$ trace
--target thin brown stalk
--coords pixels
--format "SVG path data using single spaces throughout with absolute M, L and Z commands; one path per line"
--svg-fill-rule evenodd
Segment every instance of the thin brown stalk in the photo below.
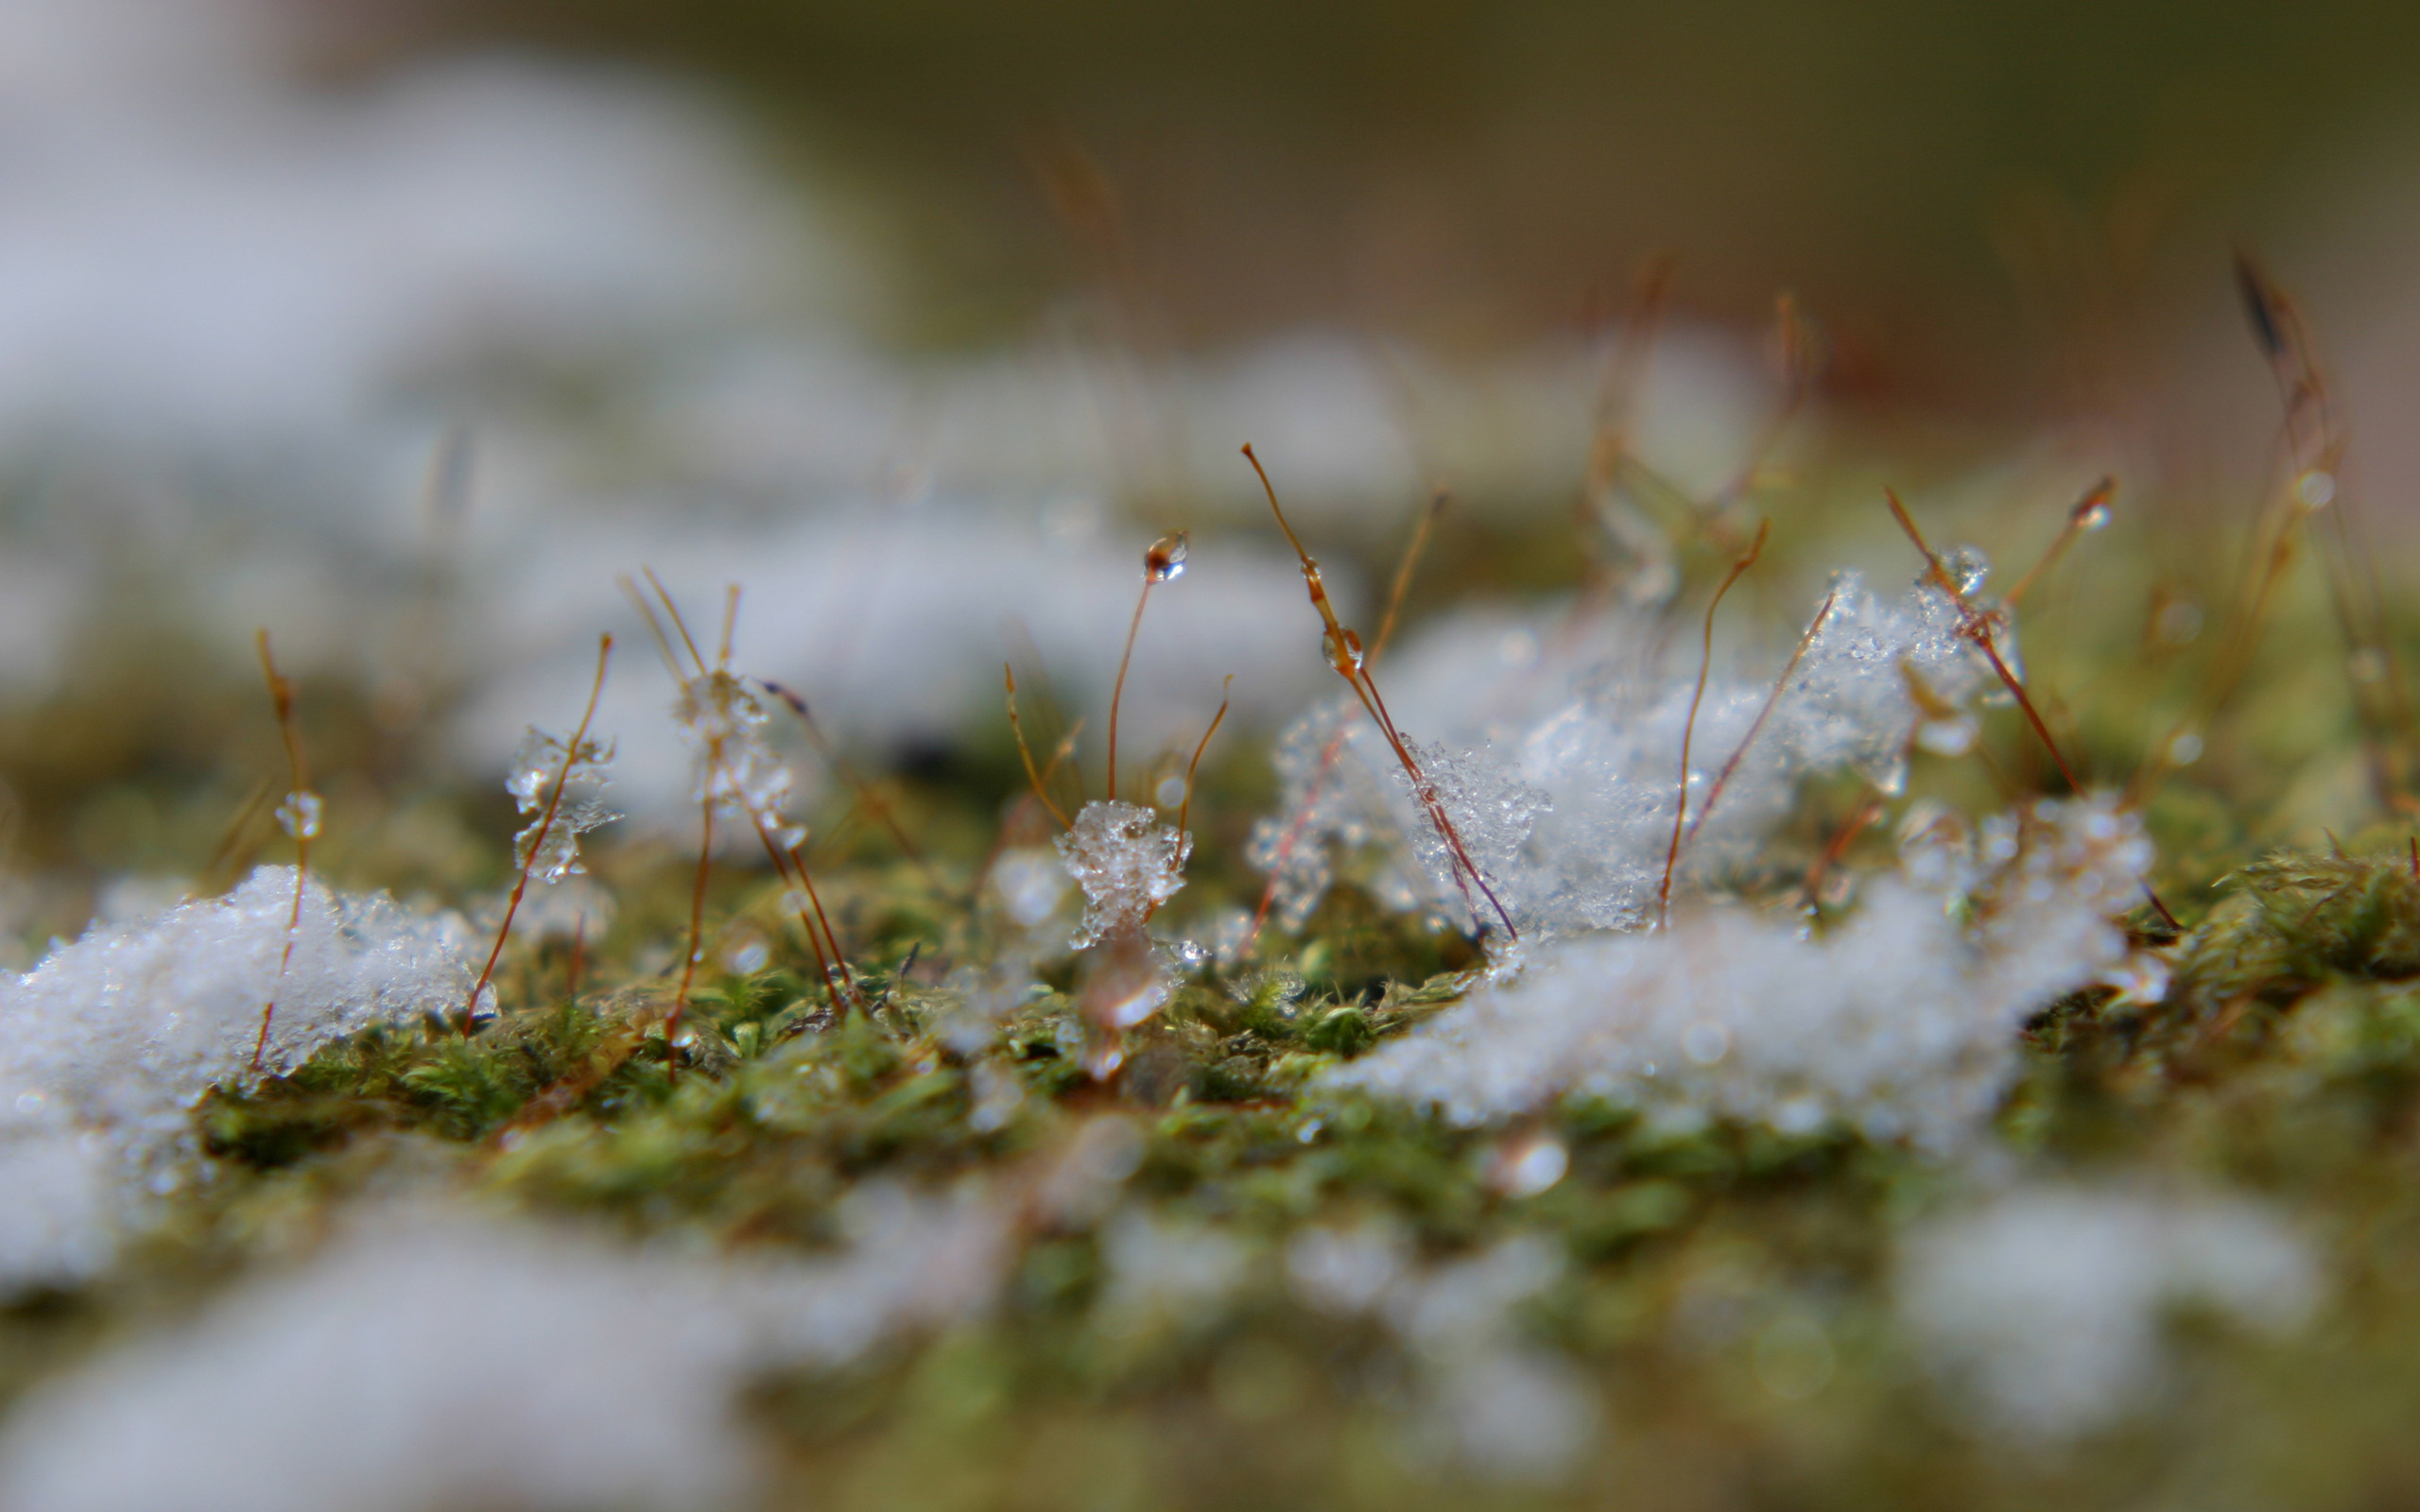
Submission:
M 2103 476 L 2071 507 L 2061 529 L 2042 555 L 2001 599 L 2006 609 L 2012 613 L 2027 592 L 2055 565 L 2078 536 L 2096 527 L 2096 522 L 2104 518 L 2118 487 L 2114 476 Z
M 1187 766 L 1177 828 L 1181 833 L 1186 831 L 1196 775 L 1206 748 L 1219 728 L 1229 709 L 1230 692 L 1235 675 L 1229 674 L 1222 685 L 1222 700 L 1196 748 Z
M 1410 538 L 1398 563 L 1379 627 L 1365 659 L 1365 665 L 1374 662 L 1390 642 L 1419 563 L 1426 551 L 1433 529 L 1450 502 L 1451 492 L 1441 486 L 1432 494 L 1429 502 L 1418 517 Z
M 796 909 L 836 1013 L 844 984 L 853 1002 L 856 997 L 854 979 L 821 911 L 820 899 L 801 861 L 775 843 L 773 819 L 742 792 L 735 795 L 781 881 L 809 901 Z M 735 586 L 727 593 L 717 658 L 712 667 L 705 662 L 675 602 L 649 568 L 642 570 L 688 657 L 692 670 L 683 670 L 654 610 L 628 578 L 622 586 L 639 608 L 677 682 L 701 700 L 713 699 L 718 681 L 736 681 L 728 670 L 739 595 Z M 703 753 L 706 768 L 705 796 L 701 800 L 701 850 L 693 898 L 690 948 L 683 969 L 681 988 L 667 1024 L 667 1052 L 673 1075 L 677 1075 L 678 1057 L 671 1040 L 684 1015 L 698 960 L 702 954 L 702 914 L 704 894 L 711 872 L 715 778 L 728 764 L 720 735 L 711 735 Z
M 1883 811 L 1884 805 L 1879 799 L 1869 798 L 1854 816 L 1840 829 L 1809 869 L 1803 885 L 1808 904 L 1820 906 L 1821 888 L 1832 868 L 1837 866 L 1854 841 Z
M 734 794 L 781 882 L 808 900 L 795 909 L 825 984 L 829 1001 L 836 1014 L 841 1010 L 840 992 L 844 984 L 853 1002 L 856 995 L 853 975 L 802 859 L 776 843 L 773 816 L 763 811 L 735 784 Z M 727 588 L 717 660 L 710 669 L 699 655 L 678 607 L 650 572 L 649 576 L 667 616 L 690 651 L 699 683 L 711 690 L 718 679 L 735 683 L 729 670 L 741 590 L 735 583 Z M 720 735 L 710 740 L 707 754 L 710 788 L 714 772 L 729 765 Z
M 702 938 L 704 904 L 711 875 L 715 805 L 710 797 L 701 802 L 700 844 L 694 877 L 687 943 L 672 1009 L 666 1019 L 666 1034 L 667 1080 L 677 1080 L 679 1065 L 677 1033 L 687 1007 L 697 967 L 703 953 Z
M 462 1032 L 467 1035 L 473 1027 L 480 996 L 486 989 L 508 939 L 511 924 L 527 891 L 532 868 L 559 813 L 562 798 L 594 716 L 605 679 L 613 643 L 611 634 L 600 636 L 596 670 L 583 713 L 565 749 L 563 759 L 551 782 L 537 830 L 521 861 L 494 943 L 467 999 L 462 1017 Z
M 1070 827 L 1070 821 L 1064 812 L 1051 799 L 1046 788 L 1044 775 L 1036 766 L 1024 732 L 1016 700 L 1017 692 L 1012 667 L 1004 662 L 1008 716 L 1021 759 L 1034 795 L 1045 809 L 1064 829 Z
M 1710 599 L 1703 621 L 1701 664 L 1685 725 L 1680 756 L 1680 772 L 1675 817 L 1658 893 L 1658 928 L 1665 927 L 1668 920 L 1669 893 L 1682 845 L 1687 808 L 1687 789 L 1694 725 L 1710 674 L 1713 632 L 1717 610 L 1729 591 L 1758 558 L 1770 534 L 1770 520 L 1762 521 L 1748 549 L 1736 561 Z
M 1108 724 L 1106 798 L 1115 802 L 1116 794 L 1116 751 L 1122 694 L 1143 617 L 1152 588 L 1182 574 L 1187 544 L 1186 534 L 1179 531 L 1159 539 L 1146 551 L 1142 585 L 1125 642 L 1114 685 Z
M 1804 406 L 1812 385 L 1807 327 L 1792 295 L 1786 292 L 1776 297 L 1774 328 L 1775 358 L 1781 369 L 1786 390 L 1756 433 L 1737 470 L 1710 501 L 1719 507 L 1745 495 L 1773 450 Z
M 1587 496 L 1594 500 L 1609 488 L 1621 459 L 1628 452 L 1630 428 L 1669 301 L 1675 260 L 1669 252 L 1653 254 L 1642 267 L 1620 338 L 1610 351 L 1599 383 L 1588 469 Z
M 1988 618 L 1976 610 L 1927 542 L 1893 490 L 1885 489 L 1886 501 L 1895 520 L 1927 561 L 1928 575 L 1958 609 L 1962 621 L 1960 633 L 1981 649 L 1995 673 L 2016 702 L 2071 791 L 2081 795 L 2083 787 L 2061 750 L 2022 681 L 2016 678 L 1998 652 Z
M 1784 694 L 1794 672 L 1831 612 L 1837 601 L 1837 591 L 1828 593 L 1807 628 L 1800 638 L 1770 693 L 1745 735 L 1721 767 L 1695 818 L 1690 823 L 1685 843 L 1691 842 L 1714 811 L 1715 806 Z
M 1360 640 L 1337 617 L 1318 567 L 1284 515 L 1271 483 L 1249 442 L 1241 451 L 1259 477 L 1281 529 L 1297 555 L 1308 595 L 1324 625 L 1324 647 L 1332 668 L 1345 679 L 1385 737 L 1409 780 L 1416 800 L 1422 805 L 1451 855 L 1456 885 L 1475 919 L 1478 912 L 1470 891 L 1475 886 L 1483 895 L 1513 941 L 1518 943 L 1517 928 L 1470 856 L 1439 795 L 1389 715 L 1367 668 Z
M 197 896 L 207 896 L 223 891 L 257 850 L 257 842 L 247 841 L 253 820 L 262 811 L 274 788 L 274 778 L 265 775 L 259 778 L 228 822 L 200 873 Z
M 892 808 L 874 783 L 863 776 L 842 756 L 821 728 L 804 697 L 785 684 L 758 678 L 757 682 L 793 713 L 821 758 L 851 789 L 857 802 L 864 806 L 932 889 L 942 895 L 948 891 L 919 846 L 908 836 Z
M 1138 595 L 1114 685 L 1108 723 L 1106 797 L 1115 802 L 1116 793 L 1117 740 L 1122 692 L 1141 622 L 1154 581 L 1147 575 Z
M 291 784 L 288 800 L 299 805 L 312 794 L 295 716 L 292 684 L 277 670 L 271 653 L 268 633 L 265 627 L 257 631 L 257 649 L 288 764 Z M 308 853 L 314 826 L 298 811 L 298 823 L 294 826 L 296 848 L 295 889 L 277 975 L 265 1007 L 251 1068 L 256 1073 L 261 1070 L 280 990 L 288 972 L 297 938 L 307 883 Z
M 1279 882 L 1305 830 L 1325 783 L 1341 752 L 1345 735 L 1341 727 L 1327 739 L 1306 791 L 1305 799 L 1281 837 L 1242 952 L 1248 956 L 1254 948 L 1273 904 Z M 1394 575 L 1387 610 L 1377 634 L 1364 657 L 1364 668 L 1373 667 L 1387 649 L 1397 622 L 1397 616 L 1437 519 L 1450 501 L 1450 492 L 1440 487 L 1416 524 Z

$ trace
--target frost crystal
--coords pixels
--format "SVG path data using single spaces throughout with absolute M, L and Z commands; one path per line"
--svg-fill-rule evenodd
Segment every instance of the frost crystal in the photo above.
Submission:
M 323 814 L 323 799 L 318 793 L 307 790 L 297 790 L 287 794 L 276 810 L 274 816 L 283 832 L 292 838 L 302 841 L 317 838 L 321 832 Z
M 1976 1211 L 1945 1216 L 1915 1229 L 1903 1246 L 1897 1293 L 1899 1313 L 1935 1369 L 1963 1388 L 1989 1426 L 2038 1441 L 2069 1438 L 2140 1409 L 2160 1383 L 2162 1314 L 2176 1304 L 2197 1304 L 2254 1329 L 2279 1333 L 2301 1324 L 2318 1299 L 2319 1280 L 2309 1248 L 2264 1207 L 2238 1200 L 2131 1190 L 2044 1186 L 2014 1191 Z
M 2117 967 L 2126 948 L 2110 917 L 2127 909 L 2152 853 L 2135 818 L 2101 799 L 2048 803 L 1987 823 L 1977 836 L 1945 821 L 1919 834 L 1901 874 L 1876 882 L 1857 915 L 1818 938 L 1798 924 L 1727 906 L 1683 915 L 1656 935 L 1561 942 L 1536 951 L 1525 976 L 1480 990 L 1418 1030 L 1335 1074 L 1333 1081 L 1435 1107 L 1456 1124 L 1482 1125 L 1538 1109 L 1571 1092 L 1602 1096 L 1684 1118 L 1726 1117 L 1802 1136 L 1834 1125 L 1937 1150 L 1963 1143 L 1983 1122 L 2017 1069 L 2016 1029 L 2028 1012 Z
M 692 799 L 712 805 L 717 818 L 760 832 L 785 850 L 804 842 L 804 831 L 786 823 L 781 813 L 794 787 L 794 774 L 772 749 L 766 731 L 769 716 L 762 702 L 741 679 L 719 667 L 683 682 L 673 717 L 683 741 L 691 747 L 697 772 Z
M 532 820 L 514 838 L 515 866 L 551 885 L 584 870 L 579 856 L 579 836 L 622 816 L 605 805 L 600 795 L 610 783 L 613 744 L 582 738 L 577 750 L 567 750 L 564 739 L 532 727 L 525 733 L 506 784 L 521 815 Z M 555 806 L 550 819 L 546 813 L 551 799 Z M 562 782 L 559 799 L 555 798 L 558 778 Z
M 273 991 L 279 1006 L 260 1064 L 272 1073 L 292 1069 L 320 1046 L 370 1025 L 458 1008 L 473 983 L 458 922 L 410 915 L 382 896 L 339 895 L 314 882 L 306 887 L 290 962 L 280 978 L 296 888 L 292 868 L 265 866 L 227 897 L 185 902 L 149 922 L 97 928 L 52 952 L 33 971 L 0 985 L 0 1286 L 86 1275 L 107 1263 L 116 1222 L 142 1192 L 170 1190 L 182 1179 L 175 1158 L 187 1147 L 189 1108 L 210 1088 L 249 1074 L 265 1008 Z
M 1671 834 L 1694 681 L 1637 664 L 1655 637 L 1630 620 L 1614 621 L 1614 654 L 1542 666 L 1545 644 L 1572 640 L 1480 617 L 1406 651 L 1394 679 L 1397 720 L 1423 739 L 1416 755 L 1475 862 L 1526 936 L 1639 927 L 1651 917 Z M 1803 777 L 1848 767 L 1887 794 L 1902 788 L 1911 741 L 1936 751 L 1962 750 L 1974 737 L 1964 709 L 2000 688 L 1958 603 L 1927 576 L 1894 603 L 1879 599 L 1853 574 L 1840 575 L 1778 698 L 1771 678 L 1712 678 L 1698 709 L 1686 780 L 1691 828 L 1680 877 L 1703 885 L 1757 865 L 1763 838 L 1788 810 Z M 1282 810 L 1258 824 L 1247 859 L 1270 876 L 1281 924 L 1297 931 L 1335 880 L 1354 880 L 1392 905 L 1464 907 L 1453 858 L 1384 742 L 1352 703 L 1322 705 L 1285 733 L 1275 758 L 1285 789 Z M 1946 561 L 1977 614 L 1996 612 L 1977 593 L 1986 567 L 1978 554 L 1961 550 Z M 1991 618 L 1996 646 L 2015 666 L 2009 627 Z M 1472 638 L 1518 650 L 1473 660 Z
M 1111 935 L 1139 931 L 1153 911 L 1184 886 L 1184 869 L 1191 852 L 1191 834 L 1158 821 L 1150 809 L 1123 802 L 1096 799 L 1080 810 L 1073 827 L 1055 842 L 1066 870 L 1086 896 L 1086 914 L 1071 944 L 1083 950 Z

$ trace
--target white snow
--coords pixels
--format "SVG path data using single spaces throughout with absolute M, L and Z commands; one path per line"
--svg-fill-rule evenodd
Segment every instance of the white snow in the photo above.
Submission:
M 323 1045 L 374 1023 L 461 1010 L 473 983 L 459 920 L 409 914 L 384 897 L 337 893 L 313 880 L 306 888 L 287 959 L 288 922 L 295 918 L 295 873 L 287 867 L 263 867 L 228 896 L 183 902 L 149 921 L 95 926 L 75 943 L 57 946 L 32 971 L 0 984 L 0 1288 L 79 1279 L 108 1263 L 117 1230 L 146 1193 L 171 1190 L 184 1179 L 190 1107 L 212 1087 L 247 1078 L 258 1045 L 263 1071 L 288 1071 Z M 265 1046 L 259 1035 L 272 997 L 277 1008 Z
M 1676 881 L 1709 883 L 1754 863 L 1761 839 L 1790 807 L 1803 777 L 1846 766 L 1888 795 L 1903 787 L 1910 741 L 1933 724 L 1914 690 L 1943 710 L 1961 710 L 2000 687 L 1979 649 L 1958 633 L 1964 616 L 1948 593 L 1921 579 L 1896 601 L 1884 601 L 1845 572 L 1809 616 L 1810 640 L 1776 697 L 1774 678 L 1713 677 L 1698 701 L 1692 666 L 1677 673 L 1648 653 L 1650 626 L 1633 615 L 1510 617 L 1483 610 L 1440 623 L 1384 668 L 1380 685 L 1469 854 L 1526 936 L 1634 927 L 1652 920 L 1672 835 L 1685 730 L 1689 731 L 1689 826 Z M 1461 899 L 1445 842 L 1419 811 L 1398 761 L 1374 726 L 1349 702 L 1327 702 L 1305 715 L 1283 736 L 1275 758 L 1285 785 L 1281 808 L 1257 825 L 1249 859 L 1275 878 L 1281 922 L 1297 929 L 1337 875 L 1351 877 L 1397 908 L 1424 901 L 1461 916 Z M 1964 550 L 1948 561 L 1977 610 L 1984 564 Z
M 1330 1082 L 1433 1107 L 1455 1123 L 1478 1125 L 1543 1108 L 1572 1092 L 1601 1096 L 1687 1118 L 1721 1116 L 1804 1136 L 1833 1125 L 1943 1150 L 1971 1140 L 2018 1069 L 2016 1030 L 2027 1014 L 2118 968 L 2127 952 L 2110 918 L 2131 907 L 2151 853 L 2137 818 L 2102 800 L 2042 801 L 1969 837 L 1944 822 L 1915 836 L 1903 873 L 1873 881 L 1854 915 L 1818 937 L 1799 920 L 1724 905 L 1684 910 L 1666 931 L 1551 942 L 1531 950 L 1522 975 L 1486 986 L 1409 1034 L 1331 1074 Z
M 1140 931 L 1151 913 L 1184 886 L 1184 870 L 1192 850 L 1192 836 L 1158 820 L 1150 810 L 1122 801 L 1096 800 L 1081 807 L 1071 829 L 1055 842 L 1068 875 L 1083 891 L 1087 905 L 1082 924 L 1071 942 L 1080 951 L 1110 936 Z

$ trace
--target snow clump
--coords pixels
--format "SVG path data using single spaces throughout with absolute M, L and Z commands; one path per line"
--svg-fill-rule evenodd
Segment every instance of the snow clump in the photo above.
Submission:
M 96 927 L 74 943 L 57 946 L 31 972 L 0 984 L 0 1290 L 77 1280 L 108 1264 L 117 1229 L 145 1194 L 163 1194 L 182 1183 L 191 1108 L 212 1087 L 242 1079 L 257 1066 L 272 1074 L 292 1070 L 321 1046 L 372 1025 L 461 1009 L 473 985 L 458 920 L 410 914 L 382 895 L 346 895 L 308 882 L 297 913 L 295 870 L 265 866 L 226 897 L 183 902 L 152 921 Z M 264 1044 L 261 1022 L 273 997 L 277 1010 Z
M 2009 1191 L 1979 1209 L 1936 1218 L 1910 1234 L 1903 1247 L 1896 1293 L 1899 1314 L 1932 1367 L 1965 1389 L 1970 1404 L 1991 1427 L 2038 1442 L 2068 1439 L 2112 1422 L 2152 1399 L 2163 1374 L 2160 1331 L 2166 1313 L 2180 1306 L 2201 1307 L 2255 1331 L 2282 1335 L 2303 1323 L 2320 1299 L 2318 1266 L 2308 1246 L 2264 1206 L 2234 1198 L 2166 1195 L 2138 1190 L 2043 1185 Z
M 1412 1033 L 1332 1074 L 1331 1082 L 1432 1107 L 1460 1125 L 1486 1125 L 1540 1109 L 1571 1093 L 1605 1097 L 1681 1120 L 1718 1116 L 1803 1136 L 1834 1125 L 1941 1151 L 1964 1143 L 1982 1125 L 2018 1069 L 2015 1032 L 2028 1013 L 2121 967 L 2128 948 L 2111 918 L 2130 907 L 2152 852 L 2136 817 L 2101 799 L 2045 802 L 1986 822 L 1976 833 L 1942 816 L 1912 835 L 1901 872 L 1874 882 L 1857 914 L 1815 937 L 1798 920 L 1725 906 L 1691 911 L 1656 934 L 1552 942 L 1532 953 L 1525 975 L 1486 987 Z
M 1121 801 L 1095 800 L 1079 811 L 1074 826 L 1055 842 L 1067 871 L 1085 894 L 1086 909 L 1082 924 L 1071 942 L 1075 949 L 1083 950 L 1111 936 L 1139 932 L 1151 914 L 1184 886 L 1184 871 L 1192 849 L 1191 834 L 1158 821 L 1149 809 Z
M 1964 604 L 1926 575 L 1896 601 L 1876 596 L 1853 571 L 1836 576 L 1777 695 L 1773 678 L 1713 678 L 1698 700 L 1693 680 L 1651 664 L 1651 627 L 1632 612 L 1532 630 L 1487 621 L 1477 630 L 1451 625 L 1402 657 L 1402 675 L 1389 678 L 1398 726 L 1430 743 L 1416 747 L 1425 775 L 1494 892 L 1526 937 L 1642 926 L 1652 918 L 1674 824 L 1683 738 L 1696 702 L 1686 784 L 1690 826 L 1678 877 L 1706 885 L 1754 865 L 1763 838 L 1789 811 L 1803 778 L 1848 768 L 1887 796 L 1901 791 L 1912 745 L 1954 755 L 1975 739 L 1968 708 L 2001 686 L 1967 627 L 1996 610 L 1979 593 L 1987 567 L 1979 553 L 1962 549 L 1946 559 Z M 1285 791 L 1280 811 L 1258 824 L 1247 858 L 1271 878 L 1280 923 L 1297 931 L 1340 875 L 1364 885 L 1390 906 L 1461 907 L 1450 850 L 1426 818 L 1387 742 L 1347 701 L 1317 707 L 1282 736 L 1276 760 Z M 1481 672 L 1469 644 L 1475 633 L 1489 645 L 1517 646 L 1520 665 Z M 2004 659 L 2015 665 L 2011 630 L 1996 617 L 1990 630 Z

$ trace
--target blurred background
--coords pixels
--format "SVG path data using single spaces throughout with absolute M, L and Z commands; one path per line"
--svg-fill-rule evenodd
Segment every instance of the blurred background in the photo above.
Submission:
M 625 803 L 643 816 L 678 806 L 684 770 L 618 576 L 648 566 L 706 622 L 741 582 L 740 664 L 804 690 L 845 745 L 908 765 L 996 737 L 998 662 L 1028 657 L 1079 713 L 1104 697 L 1144 543 L 1167 527 L 1194 530 L 1194 571 L 1147 624 L 1126 716 L 1138 748 L 1191 739 L 1233 671 L 1241 729 L 1270 729 L 1325 686 L 1298 583 L 1235 448 L 1255 441 L 1349 601 L 1368 610 L 1428 490 L 1454 490 L 1450 532 L 1412 605 L 1571 589 L 1589 564 L 1574 527 L 1612 361 L 1653 331 L 1627 440 L 1656 478 L 1700 497 L 1740 473 L 1802 566 L 1772 593 L 1768 628 L 1796 625 L 1828 567 L 1899 547 L 1871 503 L 1888 477 L 1999 549 L 2033 550 L 2083 483 L 2113 471 L 2151 553 L 2243 521 L 2267 484 L 2277 404 L 2230 269 L 2251 249 L 2307 306 L 2355 438 L 2349 475 L 2377 540 L 2409 533 L 2420 447 L 2402 413 L 2420 391 L 2420 10 L 2394 5 L 1729 3 L 1687 7 L 1457 0 L 1048 0 L 1005 8 L 945 0 L 0 0 L 0 745 L 18 866 L 118 874 L 202 850 L 275 746 L 256 701 L 254 630 L 357 724 L 319 737 L 390 807 L 413 782 L 493 779 L 525 722 L 569 723 L 601 628 L 630 637 L 599 722 L 623 739 Z M 1803 318 L 1803 404 L 1773 361 L 1779 295 Z M 1830 501 L 1855 499 L 1857 527 L 1832 542 Z M 121 778 L 153 798 L 87 801 Z

